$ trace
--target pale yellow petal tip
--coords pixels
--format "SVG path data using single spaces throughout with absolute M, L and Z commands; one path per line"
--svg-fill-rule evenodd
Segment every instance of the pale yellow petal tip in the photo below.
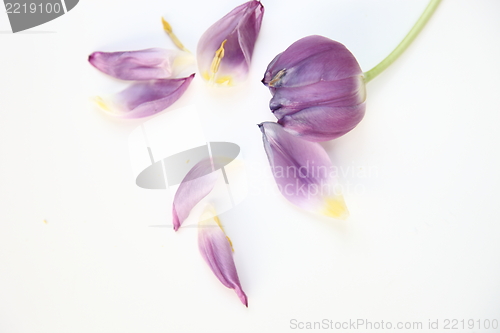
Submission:
M 189 72 L 195 72 L 196 60 L 192 53 L 184 52 L 179 52 L 174 58 L 171 66 L 173 70 L 174 75 L 179 75 L 180 73 Z
M 215 78 L 216 76 L 215 74 L 211 75 L 207 72 L 209 71 L 204 71 L 201 76 L 209 85 L 214 86 L 220 86 L 231 87 L 235 85 L 232 77 L 228 75 Z
M 120 117 L 122 116 L 122 112 L 120 108 L 115 104 L 111 101 L 108 101 L 99 96 L 94 96 L 96 97 L 91 98 L 91 100 L 95 105 L 96 107 L 105 113 L 110 116 L 116 117 Z
M 330 197 L 325 199 L 325 203 L 321 213 L 326 216 L 338 219 L 342 219 L 345 220 L 349 216 L 349 212 L 344 200 L 343 196 L 339 195 L 340 196 Z
M 203 225 L 206 226 L 210 224 L 211 223 L 207 222 L 213 220 L 222 231 L 226 237 L 230 245 L 233 252 L 234 252 L 233 244 L 232 243 L 231 239 L 227 236 L 214 207 L 211 205 L 207 205 L 202 215 L 201 214 L 199 225 Z
M 233 252 L 234 252 L 234 250 L 233 245 L 231 240 L 227 235 L 221 223 L 220 224 L 220 219 L 215 214 L 214 218 L 215 221 L 222 231 L 225 234 L 228 241 L 230 245 Z M 213 210 L 214 212 L 215 213 L 215 210 Z
M 111 108 L 108 105 L 104 100 L 103 98 L 99 96 L 95 96 L 92 100 L 96 105 L 96 106 L 102 110 L 107 112 L 111 112 Z
M 231 76 L 221 76 L 215 80 L 215 83 L 222 86 L 233 86 L 233 81 Z

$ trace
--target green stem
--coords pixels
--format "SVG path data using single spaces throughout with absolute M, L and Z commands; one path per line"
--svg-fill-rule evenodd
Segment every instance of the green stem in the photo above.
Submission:
M 417 36 L 426 24 L 435 11 L 441 0 L 431 0 L 429 4 L 423 13 L 410 31 L 406 36 L 394 50 L 383 60 L 372 69 L 364 73 L 365 79 L 365 83 L 370 81 L 377 76 L 391 65 L 407 48 L 413 41 Z

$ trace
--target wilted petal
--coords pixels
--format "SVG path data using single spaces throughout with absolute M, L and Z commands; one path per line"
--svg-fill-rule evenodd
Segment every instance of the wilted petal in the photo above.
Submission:
M 363 103 L 366 99 L 365 86 L 362 76 L 355 76 L 335 81 L 320 81 L 316 83 L 300 87 L 284 88 L 277 88 L 272 91 L 273 97 L 270 102 L 270 108 L 278 119 L 285 115 L 299 111 L 305 108 L 327 104 L 333 107 L 342 107 L 356 105 Z
M 171 105 L 181 97 L 191 82 L 194 77 L 194 73 L 190 76 L 185 78 L 148 81 L 136 83 L 132 85 L 117 95 L 109 101 L 104 100 L 98 96 L 95 101 L 102 110 L 111 115 L 122 118 L 140 118 L 150 116 L 162 111 Z
M 116 78 L 124 80 L 144 80 L 165 79 L 173 77 L 180 72 L 186 67 L 194 64 L 194 59 L 191 54 L 186 52 L 156 48 L 152 48 L 138 51 L 114 52 L 94 52 L 89 57 L 89 61 L 94 67 L 107 74 Z
M 264 6 L 258 1 L 252 0 L 237 7 L 213 25 L 203 34 L 198 43 L 197 52 L 198 66 L 203 78 L 207 81 L 223 85 L 233 85 L 238 82 L 244 80 L 247 76 L 256 40 L 258 36 L 264 12 Z
M 325 150 L 318 143 L 306 141 L 285 131 L 281 125 L 269 122 L 265 122 L 259 125 L 263 135 L 264 145 L 275 180 L 281 193 L 292 203 L 302 208 L 335 218 L 346 218 L 348 214 L 342 195 L 336 192 L 334 185 L 335 170 L 333 168 L 329 157 Z
M 213 172 L 214 168 L 210 159 L 205 159 L 194 165 L 182 181 L 175 194 L 173 203 L 172 214 L 174 229 L 176 232 L 187 217 L 188 217 L 192 209 L 206 196 L 212 191 L 218 178 L 217 173 Z
M 341 136 L 353 129 L 363 118 L 365 111 L 365 103 L 352 106 L 334 106 L 326 104 L 303 109 L 299 112 L 288 114 L 281 117 L 278 122 L 289 132 L 306 140 L 315 142 L 319 142 L 331 140 Z
M 270 107 L 279 122 L 286 130 L 310 141 L 324 141 L 336 138 L 350 131 L 360 122 L 364 115 L 366 95 L 363 74 L 356 60 L 349 50 L 342 44 L 321 36 L 310 36 L 299 40 L 282 53 L 277 56 L 269 65 L 262 82 L 269 87 L 273 97 L 270 103 Z
M 356 76 L 336 81 L 323 81 L 305 86 L 289 88 L 276 88 L 270 103 L 270 107 L 273 113 L 277 117 L 278 121 L 286 130 L 307 140 L 317 142 L 331 140 L 341 136 L 353 129 L 364 118 L 366 103 L 365 85 L 362 77 Z
M 231 241 L 226 235 L 222 227 L 215 211 L 212 207 L 208 207 L 200 218 L 198 236 L 198 242 L 200 253 L 215 275 L 223 285 L 230 289 L 234 289 L 243 304 L 248 307 L 248 302 L 247 297 L 241 287 L 233 258 L 233 251 Z

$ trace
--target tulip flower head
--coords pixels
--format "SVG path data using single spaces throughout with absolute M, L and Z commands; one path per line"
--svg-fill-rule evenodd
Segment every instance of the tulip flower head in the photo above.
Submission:
M 365 111 L 365 103 L 366 95 L 363 74 L 356 60 L 349 50 L 343 45 L 325 37 L 315 35 L 300 39 L 280 54 L 269 64 L 262 82 L 269 88 L 273 96 L 270 103 L 270 108 L 284 129 L 306 140 L 317 142 L 331 140 L 341 136 L 353 129 L 363 118 Z
M 252 0 L 237 7 L 210 27 L 202 36 L 199 41 L 197 49 L 197 57 L 199 70 L 203 78 L 209 82 L 221 85 L 233 85 L 243 80 L 247 77 L 254 48 L 259 32 L 264 12 L 264 8 L 260 1 Z

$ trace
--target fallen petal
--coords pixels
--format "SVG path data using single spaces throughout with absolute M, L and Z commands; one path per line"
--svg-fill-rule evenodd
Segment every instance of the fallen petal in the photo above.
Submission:
M 234 262 L 233 257 L 233 250 L 231 242 L 225 233 L 214 209 L 209 206 L 202 215 L 199 222 L 198 243 L 200 252 L 203 258 L 215 275 L 223 285 L 230 289 L 234 289 L 243 304 L 248 307 L 248 302 L 247 297 L 242 289 Z
M 348 211 L 342 196 L 334 186 L 335 171 L 328 155 L 320 144 L 304 140 L 287 132 L 279 123 L 265 122 L 259 125 L 263 135 L 264 147 L 268 157 L 275 180 L 282 195 L 294 204 L 304 209 L 342 220 L 348 216 Z
M 194 73 L 190 76 L 185 78 L 148 81 L 135 83 L 118 94 L 109 101 L 97 97 L 95 101 L 99 108 L 108 114 L 121 118 L 140 118 L 153 115 L 164 110 L 180 98 L 186 90 L 194 77 Z
M 189 215 L 192 209 L 206 196 L 212 191 L 218 178 L 217 173 L 213 172 L 214 168 L 210 159 L 205 159 L 194 165 L 182 181 L 175 194 L 173 203 L 172 214 L 174 229 L 176 232 Z
M 194 59 L 191 54 L 186 52 L 162 49 L 158 48 L 152 48 L 138 51 L 114 52 L 95 52 L 90 55 L 88 60 L 94 67 L 103 72 L 118 79 L 127 80 L 138 80 L 136 81 L 146 80 L 165 79 L 173 77 L 185 67 L 194 64 Z
M 210 27 L 201 37 L 198 44 L 197 51 L 198 66 L 203 78 L 210 82 L 222 85 L 233 85 L 245 79 L 248 73 L 255 44 L 259 33 L 264 12 L 264 6 L 258 1 L 252 0 L 237 7 Z

